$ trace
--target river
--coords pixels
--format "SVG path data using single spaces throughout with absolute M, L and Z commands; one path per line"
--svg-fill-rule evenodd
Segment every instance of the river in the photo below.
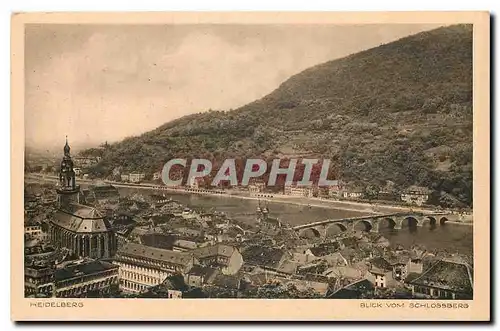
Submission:
M 382 228 L 378 231 L 387 238 L 393 246 L 400 245 L 407 247 L 415 244 L 422 245 L 429 250 L 444 250 L 454 253 L 468 254 L 472 255 L 473 247 L 473 239 L 472 226 L 452 224 L 447 224 L 433 228 L 428 227 L 406 228 L 399 230 L 387 228 Z M 251 225 L 255 224 L 255 215 L 259 202 L 256 200 L 185 193 L 167 193 L 166 195 L 196 210 L 208 210 L 213 209 L 219 212 L 224 212 L 231 218 Z M 329 219 L 335 219 L 371 215 L 366 212 L 306 206 L 279 202 L 261 202 L 268 207 L 271 215 L 293 226 Z M 135 189 L 119 188 L 121 194 L 128 194 L 139 191 Z M 145 193 L 141 188 L 140 193 Z

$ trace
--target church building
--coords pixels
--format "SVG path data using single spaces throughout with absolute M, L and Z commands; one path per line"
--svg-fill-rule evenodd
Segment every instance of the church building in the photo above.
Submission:
M 96 259 L 112 257 L 116 251 L 116 237 L 109 222 L 99 211 L 92 207 L 85 204 L 84 196 L 76 182 L 76 178 L 73 161 L 70 155 L 70 147 L 67 141 L 64 147 L 64 154 L 61 164 L 59 175 L 59 184 L 56 190 L 58 209 L 50 223 L 50 237 L 53 244 L 58 247 L 62 247 L 66 248 L 79 257 L 87 257 Z

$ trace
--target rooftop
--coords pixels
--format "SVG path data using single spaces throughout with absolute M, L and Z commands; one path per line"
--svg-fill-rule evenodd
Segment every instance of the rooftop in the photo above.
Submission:
M 198 258 L 204 258 L 214 256 L 218 256 L 231 257 L 236 248 L 235 248 L 231 246 L 221 244 L 217 244 L 211 246 L 201 247 L 194 250 L 191 252 Z
M 185 253 L 172 251 L 143 245 L 134 243 L 128 243 L 121 247 L 117 253 L 117 255 L 131 256 L 132 257 L 150 259 L 159 261 L 172 263 L 182 265 L 187 265 L 193 259 L 192 255 Z
M 420 285 L 443 289 L 464 293 L 473 293 L 473 285 L 472 270 L 468 264 L 443 259 L 437 262 L 421 274 L 421 276 L 416 278 L 409 282 L 414 285 Z
M 61 281 L 72 278 L 80 276 L 89 275 L 102 272 L 108 270 L 114 269 L 118 269 L 118 266 L 104 261 L 91 261 L 87 262 L 84 262 L 80 264 L 68 266 L 62 269 L 58 269 L 55 274 L 56 281 Z
M 242 253 L 243 259 L 245 263 L 273 268 L 277 268 L 281 260 L 286 253 L 286 251 L 282 249 L 276 248 L 267 247 L 258 245 L 254 245 L 246 248 Z
M 105 232 L 110 230 L 111 228 L 109 221 L 105 220 L 102 214 L 96 209 L 92 207 L 78 204 L 71 204 L 67 210 L 58 210 L 55 214 L 52 222 L 70 231 L 82 233 L 99 232 Z

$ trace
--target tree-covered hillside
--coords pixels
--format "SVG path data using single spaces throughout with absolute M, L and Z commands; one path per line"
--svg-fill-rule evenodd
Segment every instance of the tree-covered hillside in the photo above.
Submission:
M 121 166 L 124 171 L 142 171 L 148 174 L 161 170 L 164 162 L 173 157 L 201 157 L 220 160 L 227 157 L 267 157 L 319 156 L 336 162 L 340 177 L 345 181 L 383 186 L 389 180 L 401 188 L 416 184 L 449 193 L 467 204 L 472 204 L 472 25 L 455 25 L 417 34 L 400 40 L 310 68 L 290 78 L 266 97 L 232 111 L 210 111 L 183 117 L 137 137 L 128 138 L 104 150 L 102 162 L 92 170 L 98 175 L 109 176 L 116 167 Z

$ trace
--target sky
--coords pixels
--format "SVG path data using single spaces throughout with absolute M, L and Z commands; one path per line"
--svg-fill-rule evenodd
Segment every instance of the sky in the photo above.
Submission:
M 183 115 L 207 111 L 235 109 L 270 93 L 291 76 L 309 67 L 390 42 L 412 34 L 438 27 L 434 25 L 297 25 L 66 25 L 32 25 L 26 26 L 25 39 L 25 125 L 27 146 L 47 149 L 62 146 L 66 135 L 72 146 L 89 146 L 118 141 L 126 137 L 139 135 Z

